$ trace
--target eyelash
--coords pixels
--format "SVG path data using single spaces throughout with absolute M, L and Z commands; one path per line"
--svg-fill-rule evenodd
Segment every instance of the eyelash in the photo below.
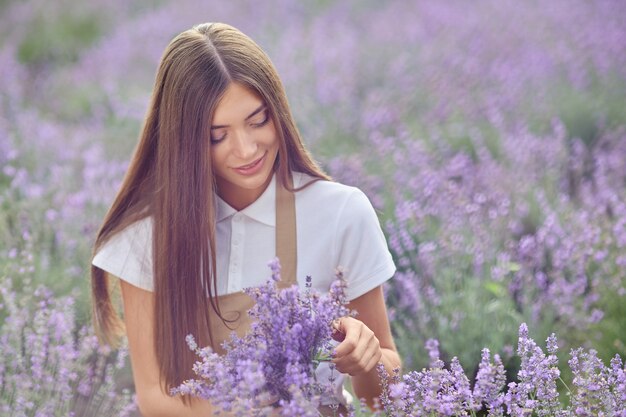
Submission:
M 270 120 L 269 116 L 266 112 L 265 117 L 265 119 L 259 123 L 255 123 L 251 124 L 254 128 L 260 128 L 266 125 Z M 226 134 L 219 138 L 215 138 L 211 137 L 211 143 L 216 144 L 222 141 L 226 138 Z

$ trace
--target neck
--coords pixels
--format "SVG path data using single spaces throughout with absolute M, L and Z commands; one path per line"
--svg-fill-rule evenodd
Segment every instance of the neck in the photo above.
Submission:
M 251 189 L 242 188 L 235 185 L 220 178 L 217 178 L 216 183 L 218 196 L 236 210 L 241 211 L 256 201 L 268 187 L 274 175 L 270 175 L 263 185 L 257 188 Z

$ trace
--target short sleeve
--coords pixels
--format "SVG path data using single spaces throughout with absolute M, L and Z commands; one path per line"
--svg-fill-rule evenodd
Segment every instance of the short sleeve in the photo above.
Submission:
M 348 283 L 347 294 L 348 300 L 355 299 L 383 283 L 392 277 L 396 270 L 376 213 L 369 200 L 363 192 L 355 188 L 347 200 L 338 218 L 336 243 L 338 256 L 337 265 L 344 270 L 344 277 Z
M 112 237 L 101 247 L 92 260 L 93 265 L 135 286 L 153 292 L 152 245 L 152 219 L 148 217 L 132 224 Z

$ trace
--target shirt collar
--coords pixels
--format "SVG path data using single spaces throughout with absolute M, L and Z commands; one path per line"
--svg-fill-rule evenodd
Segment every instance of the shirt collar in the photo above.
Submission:
M 250 205 L 239 212 L 240 213 L 252 219 L 270 226 L 275 227 L 276 193 L 276 175 L 274 174 L 268 186 L 258 199 Z M 219 222 L 237 213 L 237 210 L 224 201 L 224 200 L 216 194 L 217 204 L 217 221 Z

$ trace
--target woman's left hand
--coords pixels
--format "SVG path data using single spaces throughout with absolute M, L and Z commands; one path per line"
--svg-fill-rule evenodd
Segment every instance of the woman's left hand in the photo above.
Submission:
M 335 353 L 332 360 L 338 371 L 354 376 L 371 371 L 381 359 L 382 353 L 379 341 L 372 330 L 361 321 L 351 317 L 343 317 L 334 324 L 335 333 L 332 337 L 341 342 L 335 349 Z

